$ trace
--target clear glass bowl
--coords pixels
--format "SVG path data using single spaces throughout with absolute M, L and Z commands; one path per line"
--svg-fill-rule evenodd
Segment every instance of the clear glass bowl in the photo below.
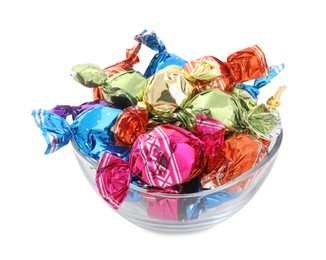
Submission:
M 276 159 L 282 142 L 283 132 L 279 129 L 271 143 L 268 156 L 263 159 L 260 163 L 239 177 L 228 183 L 217 188 L 196 193 L 176 195 L 176 194 L 157 193 L 149 192 L 147 190 L 132 184 L 129 189 L 128 197 L 117 211 L 117 213 L 134 224 L 144 228 L 157 231 L 174 232 L 185 232 L 201 230 L 211 227 L 229 218 L 237 212 L 248 203 L 262 185 L 270 172 Z M 80 166 L 87 180 L 100 197 L 95 180 L 97 165 L 96 161 L 84 156 L 72 142 L 75 155 Z

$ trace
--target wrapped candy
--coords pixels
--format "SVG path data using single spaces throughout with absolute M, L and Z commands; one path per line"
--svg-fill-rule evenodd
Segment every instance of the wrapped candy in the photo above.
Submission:
M 184 123 L 188 129 L 192 129 L 195 122 L 196 115 L 202 115 L 219 120 L 229 131 L 243 131 L 246 127 L 247 123 L 247 119 L 246 112 L 244 111 L 235 97 L 217 88 L 209 89 L 198 94 L 191 99 L 182 106 L 180 111 L 177 111 L 178 116 Z
M 128 107 L 119 115 L 114 126 L 114 130 L 116 142 L 125 145 L 130 146 L 134 143 L 138 136 L 146 132 L 146 126 L 148 123 L 148 116 L 147 112 L 144 108 L 136 107 Z
M 127 159 L 129 155 L 129 148 L 125 146 L 116 146 L 114 142 L 114 136 L 110 129 L 114 124 L 117 117 L 121 112 L 121 110 L 105 106 L 98 106 L 85 111 L 77 116 L 71 125 L 62 117 L 49 111 L 40 109 L 32 111 L 32 114 L 38 127 L 40 128 L 47 143 L 46 154 L 54 152 L 67 144 L 72 140 L 83 154 L 94 159 L 99 159 L 105 151 L 111 152 L 124 159 Z
M 233 180 L 241 175 L 250 169 L 259 162 L 262 158 L 266 156 L 268 152 L 268 148 L 258 139 L 254 136 L 243 133 L 235 132 L 225 140 L 223 148 L 223 157 L 221 165 L 209 173 L 202 176 L 201 181 L 203 187 L 206 188 L 217 187 L 221 185 L 225 184 Z
M 168 66 L 173 65 L 180 67 L 183 67 L 186 61 L 174 54 L 168 53 L 166 48 L 163 42 L 159 38 L 154 31 L 150 31 L 144 30 L 143 32 L 135 36 L 134 39 L 150 48 L 155 51 L 158 51 L 151 60 L 149 65 L 144 74 L 145 77 L 148 78 L 155 74 L 155 73 Z
M 223 190 L 218 192 L 204 196 L 200 196 L 196 198 L 191 198 L 184 200 L 180 200 L 179 211 L 179 220 L 191 220 L 198 219 L 199 216 L 208 210 L 211 209 L 215 208 L 224 203 L 234 199 L 238 197 L 242 193 L 231 193 L 225 190 Z
M 130 174 L 128 171 L 129 166 L 128 163 L 121 160 L 117 157 L 113 156 L 108 153 L 104 153 L 99 164 L 97 171 L 96 178 L 96 182 L 99 192 L 103 199 L 109 203 L 114 209 L 118 209 L 121 204 L 126 198 L 128 194 L 128 190 L 130 178 Z
M 196 92 L 198 93 L 209 88 L 217 88 L 231 93 L 235 83 L 240 83 L 254 79 L 260 78 L 269 75 L 269 69 L 263 51 L 256 45 L 252 46 L 236 52 L 228 56 L 226 62 L 223 62 L 212 56 L 207 56 L 191 61 L 184 65 L 184 70 L 196 79 Z
M 283 62 L 280 66 L 274 65 L 269 67 L 270 74 L 266 76 L 259 78 L 254 81 L 253 85 L 251 85 L 243 83 L 242 86 L 245 89 L 251 94 L 253 98 L 257 99 L 257 97 L 259 94 L 259 89 L 266 85 L 284 69 L 285 65 Z
M 144 91 L 146 80 L 138 71 L 131 70 L 113 75 L 109 78 L 107 78 L 102 69 L 95 65 L 89 64 L 81 64 L 73 67 L 72 70 L 76 73 L 74 79 L 81 83 L 83 85 L 89 87 L 101 87 L 103 96 L 105 100 L 113 104 L 117 107 L 122 109 L 133 105 L 137 105 L 138 101 L 142 100 L 142 98 Z
M 183 105 L 181 110 L 176 112 L 184 126 L 191 130 L 192 130 L 195 122 L 195 115 L 204 115 L 208 117 L 220 120 L 227 130 L 232 132 L 234 131 L 239 132 L 248 131 L 253 133 L 259 137 L 269 139 L 269 134 L 275 126 L 276 122 L 275 116 L 263 105 L 255 107 L 252 107 L 252 100 L 245 106 L 251 107 L 250 111 L 245 109 L 234 95 L 229 94 L 217 88 L 213 89 L 209 89 L 198 94 Z
M 193 92 L 194 88 L 190 82 L 191 79 L 187 73 L 186 73 L 180 68 L 176 66 L 168 66 L 158 72 L 148 79 L 146 85 L 145 89 L 145 93 L 143 97 L 143 102 L 147 105 L 147 109 L 152 113 L 156 115 L 172 114 L 179 106 L 183 105 L 187 100 L 193 96 Z
M 137 139 L 132 148 L 130 156 L 130 163 L 133 174 L 137 175 L 144 181 L 152 186 L 162 188 L 164 189 L 171 186 L 189 181 L 200 173 L 205 165 L 203 161 L 203 155 L 202 148 L 204 144 L 200 139 L 191 133 L 179 127 L 167 124 L 153 128 L 155 129 L 142 135 Z
M 71 115 L 73 120 L 81 113 L 87 110 L 97 106 L 104 106 L 115 107 L 110 103 L 109 103 L 104 100 L 98 100 L 100 99 L 89 102 L 86 102 L 78 106 L 62 105 L 58 105 L 51 109 L 49 111 L 58 115 L 66 119 L 67 117 Z

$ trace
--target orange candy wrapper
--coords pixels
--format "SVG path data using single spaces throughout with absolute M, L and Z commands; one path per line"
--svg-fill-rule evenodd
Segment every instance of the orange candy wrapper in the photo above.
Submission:
M 197 79 L 196 84 L 198 93 L 209 88 L 218 88 L 228 92 L 232 92 L 235 83 L 240 83 L 259 78 L 269 75 L 269 69 L 263 51 L 256 45 L 252 46 L 236 52 L 227 57 L 227 62 L 224 62 L 212 56 L 206 56 L 189 62 L 184 66 L 184 70 Z
M 235 132 L 225 140 L 221 155 L 214 158 L 209 158 L 212 162 L 215 158 L 215 169 L 208 169 L 211 171 L 209 173 L 204 175 L 201 179 L 202 186 L 205 188 L 217 187 L 227 183 L 233 180 L 252 168 L 268 154 L 268 143 L 264 142 L 264 143 L 259 139 L 251 135 L 239 132 Z M 233 187 L 233 190 L 229 192 L 238 192 L 245 188 L 243 183 L 240 182 L 239 185 L 243 187 Z M 255 176 L 250 176 L 253 178 Z
M 104 69 L 103 70 L 104 74 L 109 78 L 116 74 L 132 70 L 134 65 L 139 62 L 139 58 L 138 55 L 139 51 L 141 48 L 141 43 L 137 43 L 133 48 L 129 49 L 127 49 L 126 54 L 126 59 L 113 65 L 109 66 Z M 94 100 L 101 99 L 105 99 L 102 92 L 102 88 L 100 87 L 96 87 L 98 88 L 93 88 L 93 96 Z

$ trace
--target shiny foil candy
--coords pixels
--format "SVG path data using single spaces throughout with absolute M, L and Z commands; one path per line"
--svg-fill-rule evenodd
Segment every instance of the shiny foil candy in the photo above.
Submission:
M 115 74 L 109 78 L 107 78 L 102 69 L 95 65 L 89 64 L 81 64 L 73 67 L 72 69 L 75 73 L 73 78 L 80 83 L 85 86 L 94 88 L 101 87 L 102 91 L 102 95 L 105 100 L 113 104 L 117 107 L 121 109 L 128 107 L 128 106 L 137 105 L 138 101 L 142 100 L 144 92 L 146 80 L 140 72 L 133 70 L 131 70 Z
M 150 31 L 144 30 L 143 32 L 135 36 L 134 39 L 140 43 L 145 45 L 153 50 L 158 52 L 152 59 L 149 64 L 144 74 L 145 77 L 148 78 L 155 74 L 157 72 L 168 66 L 173 65 L 180 67 L 183 67 L 186 61 L 174 54 L 168 52 L 164 44 L 154 31 Z
M 264 143 L 254 136 L 248 134 L 235 132 L 225 140 L 223 148 L 223 152 L 220 159 L 222 163 L 218 167 L 202 177 L 201 181 L 203 188 L 211 188 L 220 186 L 229 182 L 235 179 L 252 168 L 265 157 L 268 153 L 268 147 L 265 146 Z
M 202 148 L 204 144 L 200 139 L 188 131 L 173 125 L 165 124 L 154 128 L 154 129 L 138 137 L 132 148 L 130 156 L 130 164 L 133 174 L 137 175 L 148 184 L 152 186 L 164 189 L 168 187 L 186 182 L 190 180 L 199 174 L 205 166 L 203 160 L 203 153 Z
M 104 100 L 93 100 L 95 101 L 87 102 L 86 102 L 78 106 L 62 105 L 58 105 L 51 109 L 49 111 L 58 115 L 66 119 L 68 116 L 72 116 L 73 121 L 78 115 L 86 110 L 90 109 L 97 106 L 106 106 L 113 107 L 113 105 L 112 104 L 107 102 Z
M 114 126 L 114 130 L 116 142 L 123 145 L 132 146 L 136 139 L 142 134 L 146 133 L 146 127 L 148 123 L 148 114 L 146 109 L 138 107 L 128 107 L 122 111 L 122 112 L 118 117 Z
M 198 93 L 209 88 L 218 88 L 227 92 L 232 92 L 235 83 L 240 83 L 259 78 L 269 75 L 269 71 L 264 52 L 256 45 L 252 46 L 236 52 L 228 56 L 226 62 L 223 62 L 215 57 L 211 56 L 207 56 L 191 61 L 184 65 L 184 70 L 189 73 L 192 77 L 196 78 L 196 92 Z
M 38 127 L 40 128 L 47 143 L 46 154 L 54 152 L 67 144 L 72 140 L 83 154 L 96 160 L 100 158 L 105 151 L 111 152 L 126 160 L 129 155 L 129 148 L 125 146 L 116 146 L 114 140 L 114 135 L 110 130 L 114 124 L 117 117 L 122 111 L 115 108 L 104 106 L 97 106 L 85 111 L 77 116 L 71 125 L 62 117 L 46 110 L 33 110 L 32 114 Z
M 250 96 L 245 96 L 245 93 L 237 92 L 235 96 L 216 88 L 213 89 L 209 89 L 198 94 L 184 104 L 179 111 L 177 111 L 178 118 L 182 121 L 184 127 L 192 131 L 195 121 L 196 115 L 204 115 L 207 117 L 219 120 L 226 128 L 230 132 L 241 132 L 248 131 L 260 137 L 268 139 L 270 138 L 269 134 L 276 125 L 276 117 L 264 104 L 252 106 L 257 102 Z
M 162 115 L 171 114 L 177 109 L 184 104 L 187 100 L 193 96 L 193 92 L 194 88 L 190 81 L 191 79 L 187 73 L 186 73 L 180 68 L 176 66 L 168 66 L 155 74 L 148 79 L 146 85 L 143 100 L 146 105 L 148 110 L 155 115 Z
M 121 204 L 126 198 L 128 194 L 128 191 L 130 179 L 129 163 L 123 161 L 119 158 L 109 153 L 104 153 L 100 160 L 96 175 L 96 182 L 99 192 L 103 199 L 109 203 L 114 209 L 118 209 Z

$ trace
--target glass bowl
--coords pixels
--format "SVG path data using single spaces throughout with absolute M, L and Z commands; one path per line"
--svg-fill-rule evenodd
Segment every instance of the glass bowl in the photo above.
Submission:
M 283 132 L 280 128 L 272 140 L 269 150 L 269 154 L 263 160 L 250 170 L 228 183 L 213 189 L 189 194 L 173 194 L 149 192 L 145 189 L 132 184 L 130 186 L 127 198 L 116 212 L 124 218 L 137 225 L 143 228 L 157 231 L 172 232 L 185 232 L 201 230 L 211 227 L 227 219 L 233 215 L 246 205 L 262 185 L 270 172 L 277 157 L 282 142 Z M 78 149 L 74 143 L 72 142 L 74 152 L 78 162 L 87 180 L 100 197 L 95 180 L 97 165 L 96 161 L 83 155 Z

